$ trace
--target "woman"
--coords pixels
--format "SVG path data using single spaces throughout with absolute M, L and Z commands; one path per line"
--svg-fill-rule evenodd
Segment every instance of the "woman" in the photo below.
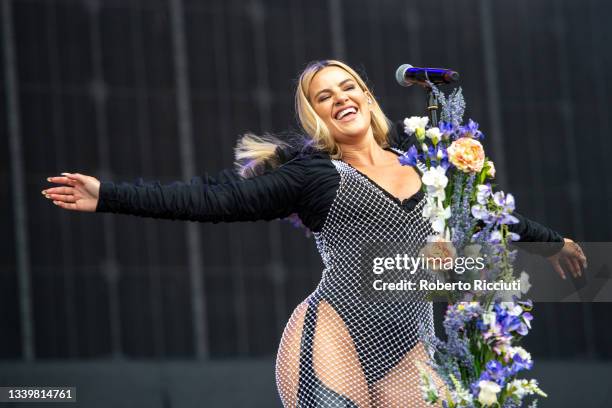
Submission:
M 360 285 L 363 278 L 359 262 L 371 242 L 399 242 L 420 245 L 433 230 L 421 215 L 424 199 L 419 176 L 414 168 L 400 165 L 397 157 L 409 147 L 410 141 L 402 133 L 391 129 L 375 98 L 357 73 L 340 61 L 321 61 L 310 64 L 300 76 L 295 98 L 297 115 L 308 137 L 304 143 L 287 143 L 249 136 L 242 139 L 236 151 L 242 179 L 229 179 L 224 182 L 151 184 L 102 183 L 90 176 L 68 173 L 48 180 L 62 185 L 42 191 L 56 205 L 68 210 L 124 213 L 152 217 L 216 222 L 283 218 L 295 213 L 313 233 L 325 266 L 321 282 L 312 294 L 295 309 L 284 331 L 278 353 L 276 368 L 278 390 L 285 407 L 422 407 L 416 361 L 429 358 L 418 336 L 419 330 L 433 332 L 432 305 L 415 295 L 410 298 L 374 299 Z M 559 260 L 564 258 L 571 273 L 578 276 L 583 256 L 571 248 L 571 240 L 563 240 L 557 233 L 519 216 L 521 222 L 512 227 L 524 240 L 559 243 L 560 252 L 549 258 L 558 272 L 564 276 Z

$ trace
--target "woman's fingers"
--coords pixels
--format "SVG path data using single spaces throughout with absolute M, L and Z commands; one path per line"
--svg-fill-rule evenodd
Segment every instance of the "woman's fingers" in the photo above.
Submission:
M 572 258 L 568 256 L 563 258 L 563 262 L 565 266 L 565 269 L 570 271 L 571 275 L 573 278 L 577 278 L 578 274 L 578 272 Z
M 53 187 L 55 188 L 50 188 L 42 191 L 43 196 L 44 195 L 57 194 L 74 194 L 75 190 L 74 188 L 70 187 Z
M 582 269 L 580 261 L 576 258 L 572 258 L 572 262 L 574 265 L 575 270 L 576 268 L 576 278 L 578 278 L 582 276 Z
M 581 247 L 573 241 L 572 245 L 573 253 L 575 257 L 579 262 L 582 266 L 584 268 L 588 267 L 587 266 L 587 259 L 583 252 Z
M 575 278 L 579 278 L 582 274 L 581 268 L 581 264 L 578 257 L 574 256 L 570 256 L 569 258 L 568 256 L 568 261 L 573 267 L 573 271 L 575 271 L 575 275 L 574 276 Z
M 551 260 L 551 264 L 552 264 L 554 270 L 559 274 L 562 279 L 566 279 L 566 277 L 565 273 L 562 268 L 557 258 Z
M 78 182 L 83 184 L 87 183 L 89 176 L 87 176 L 77 173 L 60 173 L 70 179 Z
M 59 201 L 69 203 L 74 203 L 78 200 L 77 199 L 74 195 L 68 194 L 49 194 L 45 197 L 54 201 Z
M 59 184 L 64 184 L 71 185 L 73 186 L 78 184 L 79 183 L 77 180 L 73 179 L 63 176 L 56 176 L 52 177 L 48 177 L 47 180 L 48 181 L 52 183 Z
M 77 209 L 77 205 L 74 203 L 65 202 L 57 200 L 54 200 L 53 203 L 55 205 L 65 209 L 71 210 L 75 210 Z

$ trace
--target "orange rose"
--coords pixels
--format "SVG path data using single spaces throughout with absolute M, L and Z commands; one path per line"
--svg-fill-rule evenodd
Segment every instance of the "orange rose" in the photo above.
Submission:
M 449 146 L 447 150 L 450 162 L 460 170 L 467 173 L 474 173 L 479 172 L 482 170 L 485 160 L 485 156 L 483 147 L 479 141 L 468 137 L 463 137 L 456 140 Z

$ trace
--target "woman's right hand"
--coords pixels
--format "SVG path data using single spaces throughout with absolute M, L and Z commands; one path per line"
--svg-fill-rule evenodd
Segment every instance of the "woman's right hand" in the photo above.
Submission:
M 62 173 L 62 176 L 50 177 L 47 179 L 49 182 L 61 185 L 62 186 L 49 188 L 42 191 L 42 194 L 48 199 L 52 200 L 53 204 L 65 209 L 70 210 L 88 212 L 95 212 L 98 202 L 100 186 L 100 181 L 93 177 L 76 173 Z

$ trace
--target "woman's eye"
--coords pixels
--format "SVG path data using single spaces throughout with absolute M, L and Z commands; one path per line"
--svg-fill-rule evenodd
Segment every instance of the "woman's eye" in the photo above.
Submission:
M 355 89 L 355 86 L 353 85 L 348 86 L 345 90 L 351 90 Z
M 318 100 L 321 102 L 327 100 L 325 99 L 329 99 L 329 96 L 323 96 Z

